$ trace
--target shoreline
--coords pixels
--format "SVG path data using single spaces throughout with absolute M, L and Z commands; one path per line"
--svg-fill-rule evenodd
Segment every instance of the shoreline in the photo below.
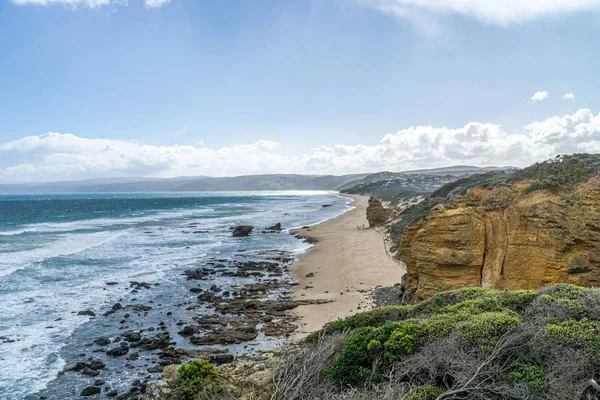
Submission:
M 336 217 L 306 228 L 293 229 L 291 233 L 316 240 L 312 248 L 301 254 L 291 267 L 292 276 L 298 284 L 292 288 L 291 295 L 292 300 L 331 300 L 332 302 L 320 304 L 302 305 L 291 311 L 298 319 L 300 326 L 295 332 L 294 338 L 299 339 L 321 328 L 328 322 L 371 309 L 373 305 L 369 295 L 378 286 L 390 286 L 400 281 L 405 271 L 404 267 L 387 254 L 382 235 L 374 229 L 357 229 L 362 226 L 369 227 L 366 218 L 367 196 L 342 194 L 338 195 L 354 199 L 349 205 L 352 209 Z

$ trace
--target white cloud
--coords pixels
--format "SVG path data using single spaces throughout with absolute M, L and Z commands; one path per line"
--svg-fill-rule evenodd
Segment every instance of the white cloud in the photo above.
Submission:
M 475 19 L 487 23 L 504 26 L 511 24 L 534 20 L 542 17 L 554 15 L 562 15 L 570 13 L 600 9 L 600 0 L 465 0 L 354 0 L 362 4 L 404 19 L 422 19 L 428 16 L 432 18 L 450 14 L 456 14 Z
M 575 97 L 573 93 L 566 93 L 561 97 L 566 100 L 570 100 L 575 101 Z
M 92 8 L 95 8 L 108 5 L 114 3 L 123 4 L 123 1 L 103 0 L 12 0 L 13 3 L 19 5 L 38 5 L 42 6 L 57 5 L 64 5 L 72 7 L 84 6 Z
M 146 7 L 151 8 L 159 8 L 166 4 L 170 2 L 172 0 L 145 0 L 145 3 Z
M 479 165 L 505 165 L 524 166 L 561 154 L 580 152 L 600 152 L 600 115 L 594 115 L 590 109 L 582 109 L 573 114 L 552 118 L 525 126 L 518 132 L 506 132 L 497 124 L 473 122 L 456 129 L 426 126 L 412 127 L 384 136 L 377 145 L 349 145 L 341 144 L 329 147 L 317 147 L 304 154 L 289 156 L 279 155 L 280 144 L 274 141 L 262 140 L 252 143 L 219 148 L 210 148 L 199 142 L 197 146 L 154 146 L 109 139 L 89 139 L 70 134 L 52 133 L 26 137 L 0 145 L 0 182 L 41 181 L 117 176 L 142 176 L 169 177 L 185 175 L 201 175 L 224 176 L 267 173 L 339 174 L 388 170 L 395 171 L 462 164 Z
M 549 94 L 548 91 L 537 91 L 535 94 L 530 97 L 530 101 L 533 102 L 537 102 L 542 101 L 547 98 Z
M 73 8 L 82 7 L 96 8 L 111 5 L 128 5 L 128 0 L 11 0 L 14 4 L 21 5 L 36 5 L 41 6 L 62 5 Z M 168 3 L 172 0 L 144 0 L 145 8 L 160 8 Z

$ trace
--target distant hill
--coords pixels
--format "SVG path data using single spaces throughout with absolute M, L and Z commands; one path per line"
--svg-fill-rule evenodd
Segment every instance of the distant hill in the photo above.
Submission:
M 407 198 L 421 195 L 432 192 L 451 182 L 474 175 L 503 170 L 512 171 L 516 169 L 512 167 L 501 168 L 497 167 L 486 167 L 482 168 L 470 166 L 457 166 L 450 167 L 402 172 L 398 173 L 390 172 L 382 172 L 369 175 L 361 179 L 345 184 L 338 189 L 342 192 L 353 194 L 366 194 L 373 195 L 385 201 L 395 202 Z
M 165 178 L 128 177 L 124 178 L 98 178 L 76 181 L 18 184 L 0 184 L 0 194 L 25 194 L 38 193 L 42 194 L 63 193 L 160 192 L 225 191 L 284 190 L 338 190 L 349 193 L 366 193 L 379 187 L 386 190 L 405 190 L 421 192 L 431 192 L 447 183 L 466 176 L 499 169 L 495 167 L 456 166 L 441 168 L 401 172 L 382 172 L 371 174 L 353 174 L 337 176 L 331 175 L 271 174 L 228 177 L 210 177 L 204 176 Z
M 39 183 L 25 184 L 0 184 L 0 193 L 7 194 L 15 194 L 40 193 L 44 194 L 61 193 L 92 193 L 131 192 L 224 191 L 284 190 L 334 190 L 350 182 L 362 179 L 369 174 L 355 174 L 339 176 L 325 175 L 268 174 L 270 175 L 255 175 L 217 178 L 211 177 L 181 177 L 164 179 L 152 178 L 107 178 L 68 182 Z
M 448 167 L 445 167 L 428 169 L 414 170 L 404 172 L 405 174 L 410 175 L 449 175 L 460 176 L 478 174 L 484 173 L 486 172 L 502 170 L 507 171 L 512 171 L 518 168 L 509 166 L 501 167 L 492 166 L 486 167 L 463 166 L 452 166 Z

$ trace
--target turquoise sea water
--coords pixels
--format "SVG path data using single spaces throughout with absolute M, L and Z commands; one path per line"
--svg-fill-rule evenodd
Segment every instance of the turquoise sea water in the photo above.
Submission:
M 286 228 L 312 224 L 337 216 L 347 210 L 349 199 L 321 192 L 209 192 L 211 193 L 100 194 L 0 196 L 0 400 L 39 398 L 40 391 L 50 398 L 73 399 L 83 383 L 62 378 L 57 380 L 57 374 L 75 357 L 74 353 L 100 335 L 110 335 L 111 323 L 77 315 L 78 311 L 88 309 L 99 312 L 124 297 L 123 285 L 107 286 L 106 282 L 144 281 L 157 286 L 138 295 L 135 301 L 153 303 L 158 316 L 163 309 L 183 313 L 176 305 L 187 292 L 182 289 L 182 271 L 200 266 L 209 257 L 226 258 L 241 250 L 282 250 L 301 253 L 309 246 L 286 233 L 274 235 L 256 234 L 248 238 L 232 238 L 230 230 L 233 225 L 244 224 L 266 227 L 279 222 Z M 124 380 L 135 378 L 135 371 L 118 373 L 107 378 L 115 388 Z M 186 316 L 174 315 L 172 321 Z

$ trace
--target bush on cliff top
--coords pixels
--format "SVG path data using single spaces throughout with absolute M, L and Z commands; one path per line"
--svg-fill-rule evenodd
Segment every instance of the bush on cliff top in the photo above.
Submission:
M 474 175 L 448 183 L 435 191 L 424 201 L 408 208 L 402 212 L 400 220 L 389 227 L 392 239 L 398 243 L 406 229 L 429 215 L 432 209 L 437 205 L 449 203 L 453 198 L 466 194 L 468 190 L 478 187 L 492 188 L 501 185 L 511 185 L 516 182 L 527 180 L 536 180 L 522 192 L 526 195 L 537 190 L 548 190 L 555 191 L 570 185 L 586 181 L 591 175 L 600 173 L 600 154 L 574 154 L 572 155 L 562 155 L 510 173 L 496 171 Z
M 295 355 L 293 365 L 284 362 L 286 373 L 296 376 L 306 369 L 302 358 L 318 350 L 330 339 L 339 341 L 342 334 L 344 340 L 317 369 L 313 368 L 312 376 L 295 381 L 312 383 L 289 391 L 296 397 L 281 397 L 282 400 L 327 398 L 362 399 L 451 399 L 589 399 L 600 397 L 590 384 L 590 378 L 600 377 L 600 290 L 562 284 L 538 291 L 496 291 L 479 288 L 463 289 L 437 295 L 417 305 L 379 308 L 330 323 L 320 332 L 313 334 L 305 344 L 303 356 Z

